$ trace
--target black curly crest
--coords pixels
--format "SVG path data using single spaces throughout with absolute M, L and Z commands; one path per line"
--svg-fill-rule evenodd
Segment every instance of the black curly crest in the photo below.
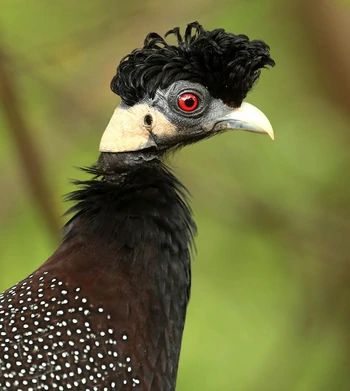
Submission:
M 261 68 L 274 65 L 274 61 L 270 56 L 268 45 L 259 40 L 249 40 L 248 36 L 228 33 L 223 29 L 216 29 L 212 31 L 206 31 L 197 21 L 187 25 L 184 35 L 182 36 L 178 27 L 174 28 L 166 33 L 164 38 L 156 33 L 147 34 L 143 48 L 134 50 L 130 54 L 123 58 L 111 83 L 111 90 L 119 95 L 126 104 L 133 105 L 148 96 L 152 98 L 158 88 L 166 88 L 174 82 L 180 80 L 187 80 L 200 83 L 207 88 L 213 97 L 220 98 L 229 105 L 239 106 L 259 76 Z M 170 34 L 176 37 L 177 45 L 170 44 L 165 40 Z

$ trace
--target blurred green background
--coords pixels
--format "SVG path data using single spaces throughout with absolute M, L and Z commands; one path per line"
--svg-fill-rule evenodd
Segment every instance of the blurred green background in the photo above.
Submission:
M 58 242 L 57 226 L 64 223 L 63 213 L 67 207 L 62 201 L 62 195 L 73 189 L 68 179 L 84 176 L 74 167 L 89 165 L 97 159 L 99 139 L 118 99 L 109 89 L 109 82 L 121 57 L 142 43 L 144 36 L 150 31 L 164 32 L 171 27 L 198 20 L 208 29 L 219 27 L 268 41 L 277 66 L 264 72 L 248 99 L 267 114 L 275 128 L 276 140 L 245 133 L 229 133 L 184 149 L 170 159 L 170 163 L 194 196 L 192 203 L 199 230 L 196 242 L 198 250 L 193 263 L 193 288 L 184 337 L 177 390 L 296 391 L 349 390 L 350 354 L 350 185 L 349 181 L 350 67 L 350 8 L 348 0 L 295 0 L 178 1 L 172 3 L 156 0 L 134 1 L 87 1 L 0 0 L 0 148 L 1 181 L 0 204 L 0 289 L 5 289 L 28 275 L 52 253 Z

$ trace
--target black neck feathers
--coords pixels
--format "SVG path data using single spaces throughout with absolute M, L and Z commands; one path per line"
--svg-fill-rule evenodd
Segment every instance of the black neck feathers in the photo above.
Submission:
M 174 229 L 174 233 L 181 227 L 181 233 L 176 242 L 167 244 L 188 249 L 192 244 L 193 235 L 196 228 L 191 216 L 191 210 L 188 203 L 188 193 L 186 189 L 163 163 L 156 157 L 148 152 L 139 153 L 102 154 L 97 165 L 84 170 L 93 176 L 91 180 L 73 182 L 80 188 L 67 195 L 66 199 L 75 203 L 67 212 L 75 215 L 66 225 L 65 240 L 74 233 L 74 222 L 80 221 L 84 224 L 78 224 L 79 229 L 102 236 L 123 246 L 123 241 L 137 240 L 138 234 L 146 235 L 149 240 L 158 240 L 157 224 L 162 228 Z M 153 230 L 142 232 L 147 224 L 155 225 Z M 133 228 L 133 234 L 127 237 L 123 236 Z M 130 247 L 137 243 L 129 243 Z
M 89 296 L 98 298 L 99 303 L 111 316 L 112 328 L 128 335 L 128 342 L 124 353 L 129 355 L 133 363 L 133 370 L 143 390 L 174 390 L 184 324 L 190 288 L 190 249 L 195 228 L 186 199 L 186 190 L 168 169 L 156 158 L 143 154 L 139 156 L 133 154 L 103 155 L 96 168 L 88 170 L 94 175 L 93 179 L 77 183 L 81 188 L 69 195 L 69 199 L 76 203 L 70 210 L 75 214 L 66 227 L 65 238 L 56 258 L 66 258 L 64 254 L 74 247 L 76 254 L 72 259 L 78 266 L 70 265 L 73 275 L 90 282 L 84 287 Z

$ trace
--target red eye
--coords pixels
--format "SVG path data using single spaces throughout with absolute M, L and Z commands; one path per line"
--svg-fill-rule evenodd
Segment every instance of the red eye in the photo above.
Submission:
M 186 93 L 182 93 L 178 98 L 178 105 L 180 109 L 186 112 L 191 112 L 195 110 L 198 106 L 199 102 L 199 98 L 195 94 L 187 92 Z

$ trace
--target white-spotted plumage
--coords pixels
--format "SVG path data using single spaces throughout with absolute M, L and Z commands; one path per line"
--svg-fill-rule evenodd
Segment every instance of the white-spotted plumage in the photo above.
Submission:
M 92 391 L 125 389 L 126 384 L 131 388 L 138 388 L 140 381 L 134 372 L 130 355 L 123 353 L 128 349 L 118 349 L 129 341 L 127 334 L 113 329 L 109 324 L 111 317 L 102 307 L 94 307 L 82 293 L 80 287 L 70 287 L 47 272 L 31 275 L 27 279 L 0 295 L 0 390 L 5 391 L 67 390 L 71 389 Z

